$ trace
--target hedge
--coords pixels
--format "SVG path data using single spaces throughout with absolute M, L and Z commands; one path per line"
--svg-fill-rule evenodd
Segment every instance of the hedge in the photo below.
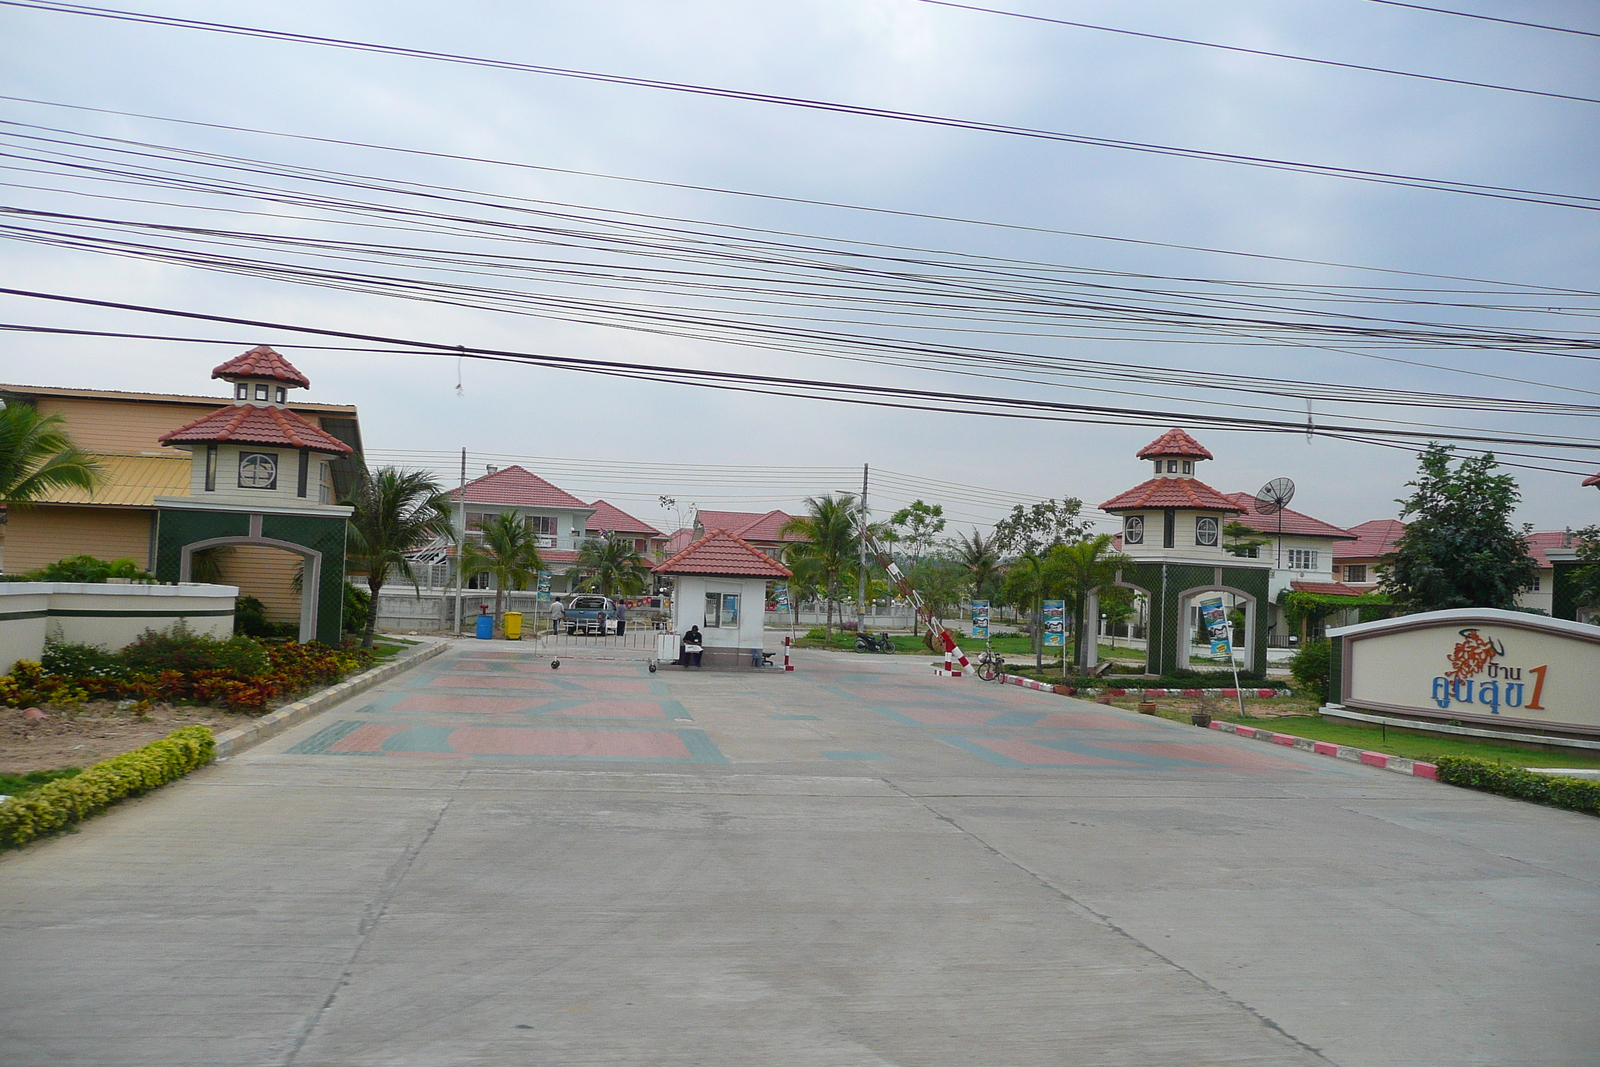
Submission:
M 214 759 L 215 743 L 211 730 L 204 726 L 183 727 L 141 748 L 92 765 L 76 776 L 51 782 L 31 793 L 0 803 L 0 848 L 17 847 L 94 815 L 126 797 L 140 795 L 176 779 Z
M 1439 756 L 1432 761 L 1436 766 L 1439 781 L 1593 815 L 1600 815 L 1600 782 L 1576 778 L 1536 773 L 1502 762 L 1462 756 Z

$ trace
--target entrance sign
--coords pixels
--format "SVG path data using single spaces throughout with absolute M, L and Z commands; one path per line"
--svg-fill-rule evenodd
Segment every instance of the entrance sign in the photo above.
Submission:
M 989 638 L 990 604 L 989 600 L 972 600 L 971 605 L 971 636 L 976 639 L 985 639 Z
M 1494 609 L 1453 609 L 1329 630 L 1336 653 L 1329 705 L 1407 717 L 1526 727 L 1600 737 L 1600 627 Z
M 1042 604 L 1043 613 L 1043 647 L 1064 647 L 1065 629 L 1065 600 L 1044 600 Z

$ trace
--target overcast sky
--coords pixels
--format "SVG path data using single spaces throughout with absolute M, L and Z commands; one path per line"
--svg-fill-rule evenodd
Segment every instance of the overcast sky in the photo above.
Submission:
M 1593 212 L 680 94 L 0 7 L 0 91 L 9 96 L 621 176 L 1249 253 L 1595 292 L 1600 286 L 1600 218 Z M 141 11 L 495 58 L 1239 154 L 1588 196 L 1600 195 L 1600 105 L 1321 67 L 1082 30 L 904 0 L 633 3 L 149 3 Z M 1094 427 L 873 409 L 467 361 L 433 357 L 318 352 L 294 347 L 306 337 L 0 298 L 3 322 L 224 338 L 278 345 L 314 382 L 307 399 L 356 403 L 373 460 L 435 462 L 465 446 L 475 475 L 516 455 L 567 460 L 532 468 L 587 499 L 602 495 L 664 527 L 657 493 L 714 508 L 796 508 L 801 495 L 855 487 L 862 462 L 899 475 L 875 503 L 940 502 L 964 525 L 993 522 L 1003 501 L 1076 495 L 1092 507 L 1147 476 L 1132 454 L 1166 427 L 1143 421 Z M 0 271 L 12 287 L 366 333 L 575 356 L 1179 411 L 1216 396 L 1100 382 L 1118 393 L 962 377 L 320 288 L 5 240 Z M 500 194 L 807 234 L 1145 274 L 1426 288 L 1438 283 L 1392 275 L 865 213 L 236 133 L 2 101 L 0 116 L 18 122 Z M 1017 0 L 994 7 L 1143 31 L 1581 96 L 1600 96 L 1600 40 L 1347 0 L 1105 3 Z M 1483 350 L 1387 352 L 1426 367 L 1322 348 L 1161 344 L 1056 336 L 1007 341 L 1060 357 L 1309 380 L 1507 398 L 1505 413 L 1388 409 L 1385 418 L 1595 439 L 1594 417 L 1520 415 L 1517 400 L 1600 401 L 1594 361 Z M 1325 438 L 1207 430 L 1196 434 L 1217 456 L 1199 474 L 1222 491 L 1251 491 L 1278 475 L 1298 483 L 1295 508 L 1342 526 L 1393 515 L 1415 462 L 1409 453 Z M 0 381 L 212 394 L 209 370 L 237 347 L 0 334 Z M 1544 530 L 1600 522 L 1600 495 L 1569 474 L 1519 470 L 1525 519 Z M 27 208 L 156 220 L 184 212 L 63 195 L 58 178 L 10 169 L 3 199 Z M 1597 307 L 1593 297 L 1562 293 L 1537 314 L 1454 309 L 1459 320 L 1582 337 Z M 1600 32 L 1600 10 L 1580 0 L 1443 0 L 1437 4 Z M 1307 418 L 1301 400 L 1244 395 L 1253 417 Z M 917 485 L 916 478 L 986 487 L 984 496 Z M 582 467 L 571 462 L 682 464 L 685 469 Z M 1600 470 L 1600 455 L 1581 455 L 1560 466 Z M 1328 403 L 1312 413 L 1325 422 L 1353 413 Z M 724 463 L 745 472 L 692 470 Z

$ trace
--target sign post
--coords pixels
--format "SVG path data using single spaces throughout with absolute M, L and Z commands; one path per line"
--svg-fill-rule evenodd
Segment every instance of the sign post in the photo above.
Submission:
M 1241 718 L 1245 716 L 1242 690 L 1240 684 L 1228 613 L 1220 593 L 1200 601 L 1199 606 L 1202 621 L 1207 630 L 1212 655 L 1227 655 L 1232 669 Z
M 1066 654 L 1065 629 L 1065 600 L 1046 600 L 1042 601 L 1043 647 L 1061 649 L 1063 677 L 1066 677 L 1068 658 Z

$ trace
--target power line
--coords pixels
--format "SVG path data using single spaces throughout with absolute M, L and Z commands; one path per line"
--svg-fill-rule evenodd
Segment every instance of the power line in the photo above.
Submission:
M 440 355 L 457 356 L 671 384 L 898 409 L 1036 421 L 1102 423 L 1114 421 L 1154 425 L 1185 423 L 1232 430 L 1298 434 L 1307 431 L 1388 440 L 1440 440 L 1493 445 L 1504 444 L 1600 452 L 1600 444 L 1590 439 L 1556 439 L 1476 433 L 1425 432 L 1385 427 L 1353 427 L 1330 423 L 1312 428 L 1301 422 L 1068 403 L 1017 397 L 954 395 L 948 392 L 604 360 L 440 343 L 218 315 L 2 287 L 0 294 L 85 306 L 410 347 Z
M 854 116 L 1044 141 L 1241 166 L 1581 210 L 1600 210 L 1600 197 L 1449 180 L 1391 172 L 1095 136 L 777 94 L 508 61 L 260 28 L 37 0 L 0 0 L 0 5 L 212 33 L 480 67 L 713 98 Z
M 1368 0 L 1372 2 L 1390 6 L 1477 20 L 1594 38 L 1600 38 L 1600 32 L 1587 31 L 1568 27 L 1522 21 L 1451 9 L 1441 8 L 1394 0 Z
M 951 0 L 919 0 L 931 5 L 1132 37 L 1350 70 L 1562 100 L 1595 104 L 1600 104 L 1600 99 L 1568 94 L 1505 85 L 1304 56 L 1074 21 L 955 2 Z

